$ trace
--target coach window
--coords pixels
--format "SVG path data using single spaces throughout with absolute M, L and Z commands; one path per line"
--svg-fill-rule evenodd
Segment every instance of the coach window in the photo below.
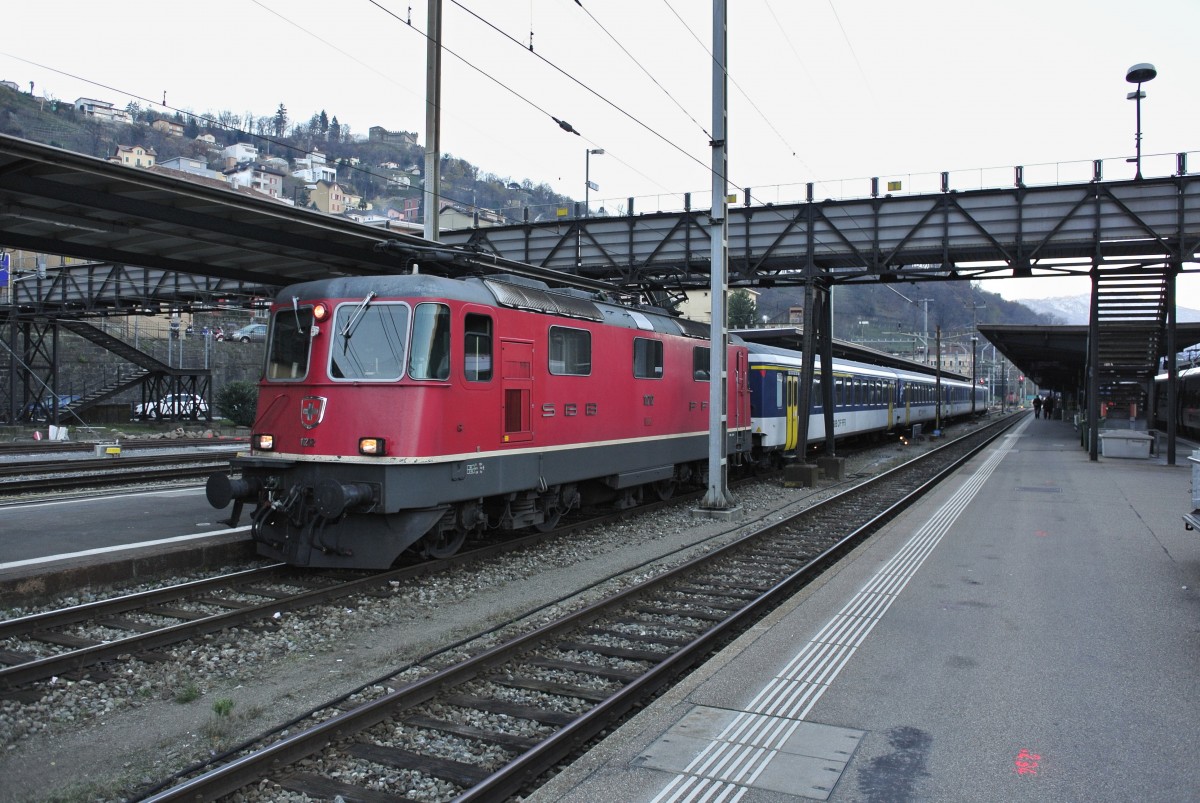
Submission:
M 693 347 L 693 378 L 697 381 L 709 381 L 710 359 L 710 347 Z
M 395 380 L 401 376 L 409 321 L 409 306 L 402 304 L 373 303 L 364 306 L 362 301 L 338 305 L 333 324 L 329 329 L 330 355 L 330 377 L 334 379 L 373 380 Z M 287 317 L 286 313 L 279 316 L 280 320 Z
M 554 375 L 571 375 L 586 376 L 591 374 L 591 346 L 590 331 L 553 326 L 549 330 L 549 372 Z
M 634 367 L 634 377 L 639 378 L 646 378 L 659 379 L 663 377 L 664 368 L 663 357 L 663 345 L 661 341 L 644 338 L 634 338 L 634 345 L 633 359 Z
M 477 314 L 467 314 L 465 318 L 464 337 L 464 373 L 466 381 L 479 382 L 491 381 L 492 376 L 492 319 L 488 316 Z
M 417 379 L 446 380 L 449 376 L 450 336 L 451 317 L 449 306 L 438 303 L 421 303 L 415 307 L 413 329 L 408 369 L 410 378 Z

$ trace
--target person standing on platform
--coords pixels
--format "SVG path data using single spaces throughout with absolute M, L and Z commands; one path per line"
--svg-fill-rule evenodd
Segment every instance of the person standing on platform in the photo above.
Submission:
M 1049 394 L 1046 398 L 1043 406 L 1046 419 L 1050 420 L 1055 406 L 1055 402 L 1053 394 Z
M 1034 397 L 1033 401 L 1033 405 L 1035 413 L 1035 419 L 1041 417 L 1042 405 L 1043 404 L 1042 399 L 1040 395 Z

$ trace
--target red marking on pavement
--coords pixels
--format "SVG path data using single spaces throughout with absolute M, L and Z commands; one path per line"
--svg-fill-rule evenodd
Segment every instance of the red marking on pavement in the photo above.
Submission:
M 1035 536 L 1040 538 L 1042 537 L 1046 537 L 1049 535 L 1048 531 L 1042 530 L 1038 530 L 1034 532 Z
M 1014 761 L 1015 768 L 1018 775 L 1036 775 L 1041 758 L 1040 754 L 1035 754 L 1026 749 L 1022 748 L 1017 755 Z

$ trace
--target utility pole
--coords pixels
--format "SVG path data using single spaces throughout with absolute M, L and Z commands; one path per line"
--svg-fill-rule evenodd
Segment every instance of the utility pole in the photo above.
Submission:
M 728 162 L 726 137 L 727 109 L 727 41 L 726 0 L 713 0 L 712 120 L 713 124 L 712 161 L 712 219 L 710 281 L 711 323 L 710 343 L 708 487 L 700 508 L 714 512 L 731 510 L 733 503 L 728 491 L 726 457 L 728 385 L 727 342 L 725 303 L 727 260 L 727 206 L 726 195 Z
M 424 190 L 424 236 L 426 240 L 435 241 L 439 240 L 440 174 L 440 94 L 442 15 L 442 0 L 428 0 L 426 115 L 426 136 Z

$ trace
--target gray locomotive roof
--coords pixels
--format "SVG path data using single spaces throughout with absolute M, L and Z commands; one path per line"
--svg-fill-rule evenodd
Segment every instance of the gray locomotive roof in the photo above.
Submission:
M 322 298 L 362 298 L 372 291 L 381 297 L 433 297 L 493 305 L 604 323 L 613 326 L 667 334 L 703 338 L 708 336 L 708 327 L 685 319 L 674 318 L 657 309 L 628 307 L 607 302 L 578 290 L 553 290 L 539 281 L 512 276 L 458 279 L 419 274 L 405 274 L 373 277 L 340 277 L 320 280 L 289 286 L 279 293 L 276 300 L 287 305 L 294 298 L 304 301 Z

